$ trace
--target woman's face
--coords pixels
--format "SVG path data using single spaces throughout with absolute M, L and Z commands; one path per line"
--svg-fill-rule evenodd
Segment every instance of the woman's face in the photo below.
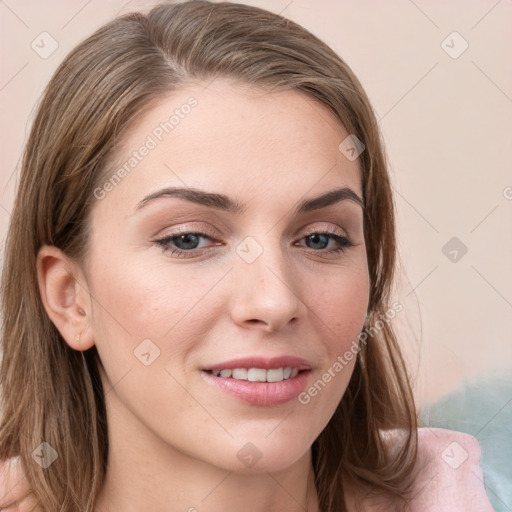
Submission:
M 94 193 L 98 199 L 91 213 L 92 233 L 84 274 L 91 299 L 90 328 L 105 370 L 104 378 L 110 435 L 126 435 L 139 447 L 188 456 L 233 471 L 274 470 L 288 467 L 303 457 L 330 419 L 347 386 L 356 360 L 343 358 L 362 329 L 368 305 L 369 281 L 363 225 L 361 178 L 357 160 L 347 159 L 338 147 L 349 135 L 327 108 L 298 92 L 267 93 L 217 80 L 206 88 L 193 86 L 164 98 L 127 133 L 110 172 Z M 341 189 L 350 189 L 328 197 L 324 194 Z

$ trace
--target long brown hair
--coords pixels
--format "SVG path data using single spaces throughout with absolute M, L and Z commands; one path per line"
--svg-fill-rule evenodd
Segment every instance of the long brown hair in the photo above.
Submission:
M 68 346 L 44 310 L 38 287 L 36 257 L 43 244 L 53 245 L 78 262 L 84 262 L 88 249 L 90 208 L 96 199 L 93 192 L 100 183 L 119 136 L 160 97 L 198 80 L 208 82 L 219 76 L 271 90 L 299 90 L 328 107 L 344 126 L 366 146 L 360 157 L 363 194 L 366 205 L 364 223 L 371 288 L 367 328 L 380 321 L 367 343 L 361 343 L 351 381 L 335 413 L 311 448 L 321 512 L 346 511 L 343 482 L 358 483 L 390 497 L 406 499 L 412 480 L 417 448 L 417 417 L 407 371 L 390 321 L 381 321 L 388 309 L 396 259 L 394 208 L 385 155 L 376 118 L 362 86 L 347 64 L 319 39 L 290 20 L 258 8 L 237 4 L 193 0 L 182 3 L 157 5 L 146 14 L 132 13 L 114 19 L 72 50 L 46 87 L 24 153 L 18 189 L 7 239 L 1 287 L 2 324 L 0 382 L 2 389 L 2 416 L 0 426 L 0 461 L 18 455 L 41 511 L 91 512 L 104 479 L 108 454 L 107 421 L 103 391 L 98 371 L 99 359 L 95 347 L 81 353 Z M 33 462 L 32 452 L 44 441 L 56 450 L 58 457 L 46 470 Z M 390 449 L 381 431 L 400 428 L 406 435 Z

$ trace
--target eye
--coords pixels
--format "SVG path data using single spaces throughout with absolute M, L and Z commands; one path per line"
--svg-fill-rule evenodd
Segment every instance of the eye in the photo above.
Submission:
M 181 257 L 187 257 L 192 256 L 192 252 L 200 249 L 204 249 L 204 247 L 199 247 L 201 238 L 211 240 L 211 238 L 208 234 L 200 232 L 183 232 L 178 234 L 171 234 L 154 241 L 157 245 L 161 246 L 164 252 Z M 215 244 L 220 246 L 220 243 Z
M 204 249 L 211 250 L 211 247 L 206 246 L 201 246 L 201 240 L 214 240 L 209 234 L 202 232 L 182 231 L 184 232 L 172 233 L 160 239 L 153 241 L 161 247 L 164 253 L 168 253 L 175 256 L 184 258 L 196 256 L 198 252 L 204 253 Z M 299 240 L 305 240 L 307 245 L 311 250 L 307 252 L 323 255 L 334 255 L 346 250 L 354 245 L 348 237 L 336 232 L 318 230 L 304 236 Z M 335 243 L 334 247 L 327 249 L 330 242 Z M 222 245 L 221 242 L 215 241 L 214 245 Z
M 316 231 L 305 236 L 300 240 L 306 240 L 306 244 L 310 244 L 307 246 L 316 250 L 309 252 L 324 254 L 337 254 L 346 250 L 354 245 L 348 237 L 337 232 L 325 231 Z M 331 241 L 335 242 L 335 246 L 327 250 L 326 249 Z

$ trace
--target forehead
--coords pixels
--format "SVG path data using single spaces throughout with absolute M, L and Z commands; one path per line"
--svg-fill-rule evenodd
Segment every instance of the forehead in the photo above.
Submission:
M 236 85 L 227 81 L 216 80 L 209 85 L 193 85 L 171 93 L 155 102 L 146 114 L 126 130 L 104 176 L 104 182 L 115 181 L 106 198 L 110 202 L 123 197 L 123 204 L 134 205 L 147 193 L 162 185 L 178 185 L 227 192 L 242 196 L 262 194 L 273 195 L 280 191 L 283 198 L 294 196 L 294 189 L 301 196 L 314 186 L 319 190 L 346 184 L 361 194 L 359 160 L 351 161 L 337 148 L 349 134 L 341 123 L 327 107 L 302 92 L 292 90 L 272 92 L 245 85 Z

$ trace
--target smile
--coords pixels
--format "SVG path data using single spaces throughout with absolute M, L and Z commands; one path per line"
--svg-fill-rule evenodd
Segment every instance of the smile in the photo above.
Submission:
M 206 382 L 225 394 L 243 402 L 253 405 L 269 407 L 284 404 L 293 400 L 305 389 L 311 374 L 312 366 L 307 360 L 292 356 L 278 356 L 270 358 L 255 356 L 242 358 L 221 362 L 209 367 L 203 367 L 201 373 Z

